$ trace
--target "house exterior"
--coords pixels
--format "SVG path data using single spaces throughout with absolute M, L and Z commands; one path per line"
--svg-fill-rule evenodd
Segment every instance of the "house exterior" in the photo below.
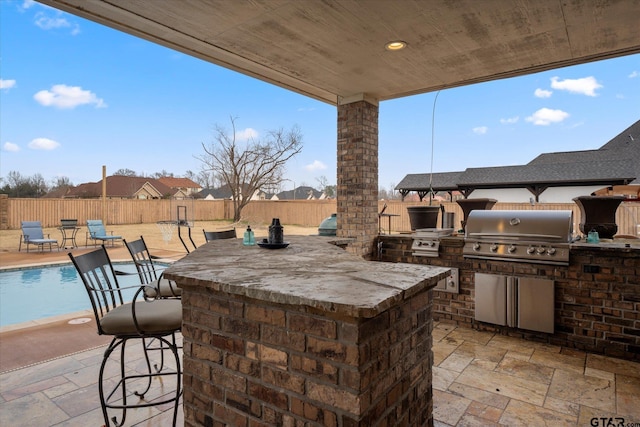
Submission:
M 325 194 L 311 187 L 307 186 L 299 186 L 293 190 L 289 190 L 280 192 L 273 196 L 270 200 L 323 200 L 327 198 Z
M 327 198 L 324 193 L 307 186 L 301 186 L 293 190 L 283 191 L 276 194 L 266 192 L 262 190 L 258 190 L 252 195 L 251 200 L 269 200 L 273 201 L 284 200 L 322 200 Z M 229 187 L 225 185 L 217 189 L 203 189 L 198 193 L 198 197 L 208 200 L 231 199 L 232 197 L 232 192 Z
M 207 200 L 211 200 L 232 199 L 233 195 L 231 188 L 227 185 L 224 185 L 216 189 L 203 189 L 198 192 L 196 196 L 197 197 Z M 257 190 L 251 197 L 251 200 L 269 200 L 271 195 L 261 190 Z
M 202 190 L 201 186 L 188 178 L 162 177 L 157 180 L 174 190 L 183 192 L 188 198 L 193 196 Z
M 637 197 L 640 191 L 640 119 L 597 150 L 590 150 L 552 153 L 543 153 L 525 165 L 496 167 L 470 168 L 460 172 L 425 174 L 409 174 L 395 187 L 405 198 L 411 191 L 417 192 L 421 200 L 432 191 L 460 192 L 467 198 L 493 198 L 500 202 L 563 203 L 571 202 L 573 198 L 595 193 L 616 194 L 614 189 L 619 188 L 625 193 L 617 193 Z
M 135 177 L 116 175 L 106 177 L 106 197 L 112 199 L 152 199 L 171 198 L 182 199 L 188 197 L 187 193 L 181 189 L 174 189 L 166 185 L 157 179 L 142 177 Z M 74 187 L 70 187 L 63 198 L 97 198 L 102 197 L 102 180 L 96 182 L 84 183 Z

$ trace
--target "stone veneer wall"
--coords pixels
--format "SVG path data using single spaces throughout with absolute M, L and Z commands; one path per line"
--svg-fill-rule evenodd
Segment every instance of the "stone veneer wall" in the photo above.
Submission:
M 338 105 L 337 176 L 337 236 L 343 238 L 355 238 L 347 250 L 367 258 L 371 256 L 374 240 L 378 232 L 378 106 L 364 100 L 350 103 Z
M 463 239 L 454 237 L 441 239 L 439 258 L 413 257 L 411 249 L 412 240 L 410 236 L 379 236 L 382 242 L 381 261 L 414 263 L 460 268 L 460 294 L 454 294 L 438 291 L 433 292 L 434 321 L 450 321 L 460 326 L 483 330 L 488 330 L 532 340 L 636 361 L 640 361 L 640 250 L 599 246 L 577 245 L 571 249 L 569 266 L 553 266 L 536 264 L 464 259 L 462 255 Z M 555 280 L 555 334 L 549 334 L 506 327 L 479 322 L 474 319 L 475 300 L 474 276 L 476 272 L 547 278 Z
M 432 407 L 431 369 L 433 362 L 431 330 L 432 326 L 430 291 L 419 293 L 409 300 L 370 319 L 360 319 L 315 312 L 304 307 L 276 304 L 225 294 L 213 293 L 204 288 L 185 286 L 187 298 L 183 299 L 184 313 L 183 333 L 185 337 L 184 360 L 184 398 L 185 426 L 333 426 L 337 427 L 402 426 L 433 426 Z

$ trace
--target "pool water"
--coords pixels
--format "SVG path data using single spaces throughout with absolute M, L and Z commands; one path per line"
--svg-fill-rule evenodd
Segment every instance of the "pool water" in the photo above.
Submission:
M 0 327 L 65 314 L 91 309 L 90 300 L 82 282 L 73 264 L 62 264 L 58 265 L 5 271 L 0 271 Z M 136 275 L 118 276 L 118 281 L 121 287 L 140 285 L 140 278 Z M 114 269 L 130 273 L 135 273 L 135 266 L 131 263 L 114 263 Z M 133 298 L 136 289 L 128 289 L 123 291 L 123 300 L 128 301 Z

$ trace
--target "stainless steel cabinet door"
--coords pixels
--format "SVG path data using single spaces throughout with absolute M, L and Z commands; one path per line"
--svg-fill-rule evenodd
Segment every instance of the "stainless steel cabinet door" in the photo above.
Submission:
M 517 297 L 518 301 L 518 328 L 550 333 L 554 333 L 554 281 L 545 279 L 529 278 L 518 277 L 517 281 L 518 285 Z
M 506 325 L 507 316 L 506 311 L 506 296 L 507 276 L 479 273 L 475 273 L 475 318 L 476 320 L 499 325 Z

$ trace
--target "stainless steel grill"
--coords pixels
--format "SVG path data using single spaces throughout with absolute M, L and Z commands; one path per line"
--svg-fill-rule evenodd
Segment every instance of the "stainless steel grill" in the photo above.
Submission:
M 465 243 L 463 249 L 463 254 L 466 258 L 489 259 L 559 265 L 569 265 L 569 246 L 572 236 L 572 210 L 560 211 L 543 210 L 523 211 L 495 210 L 474 210 L 469 213 L 465 229 Z
M 413 234 L 412 253 L 415 256 L 438 257 L 439 255 L 440 237 L 452 235 L 453 231 L 453 228 L 449 229 L 435 228 L 424 228 L 422 229 L 416 229 Z

